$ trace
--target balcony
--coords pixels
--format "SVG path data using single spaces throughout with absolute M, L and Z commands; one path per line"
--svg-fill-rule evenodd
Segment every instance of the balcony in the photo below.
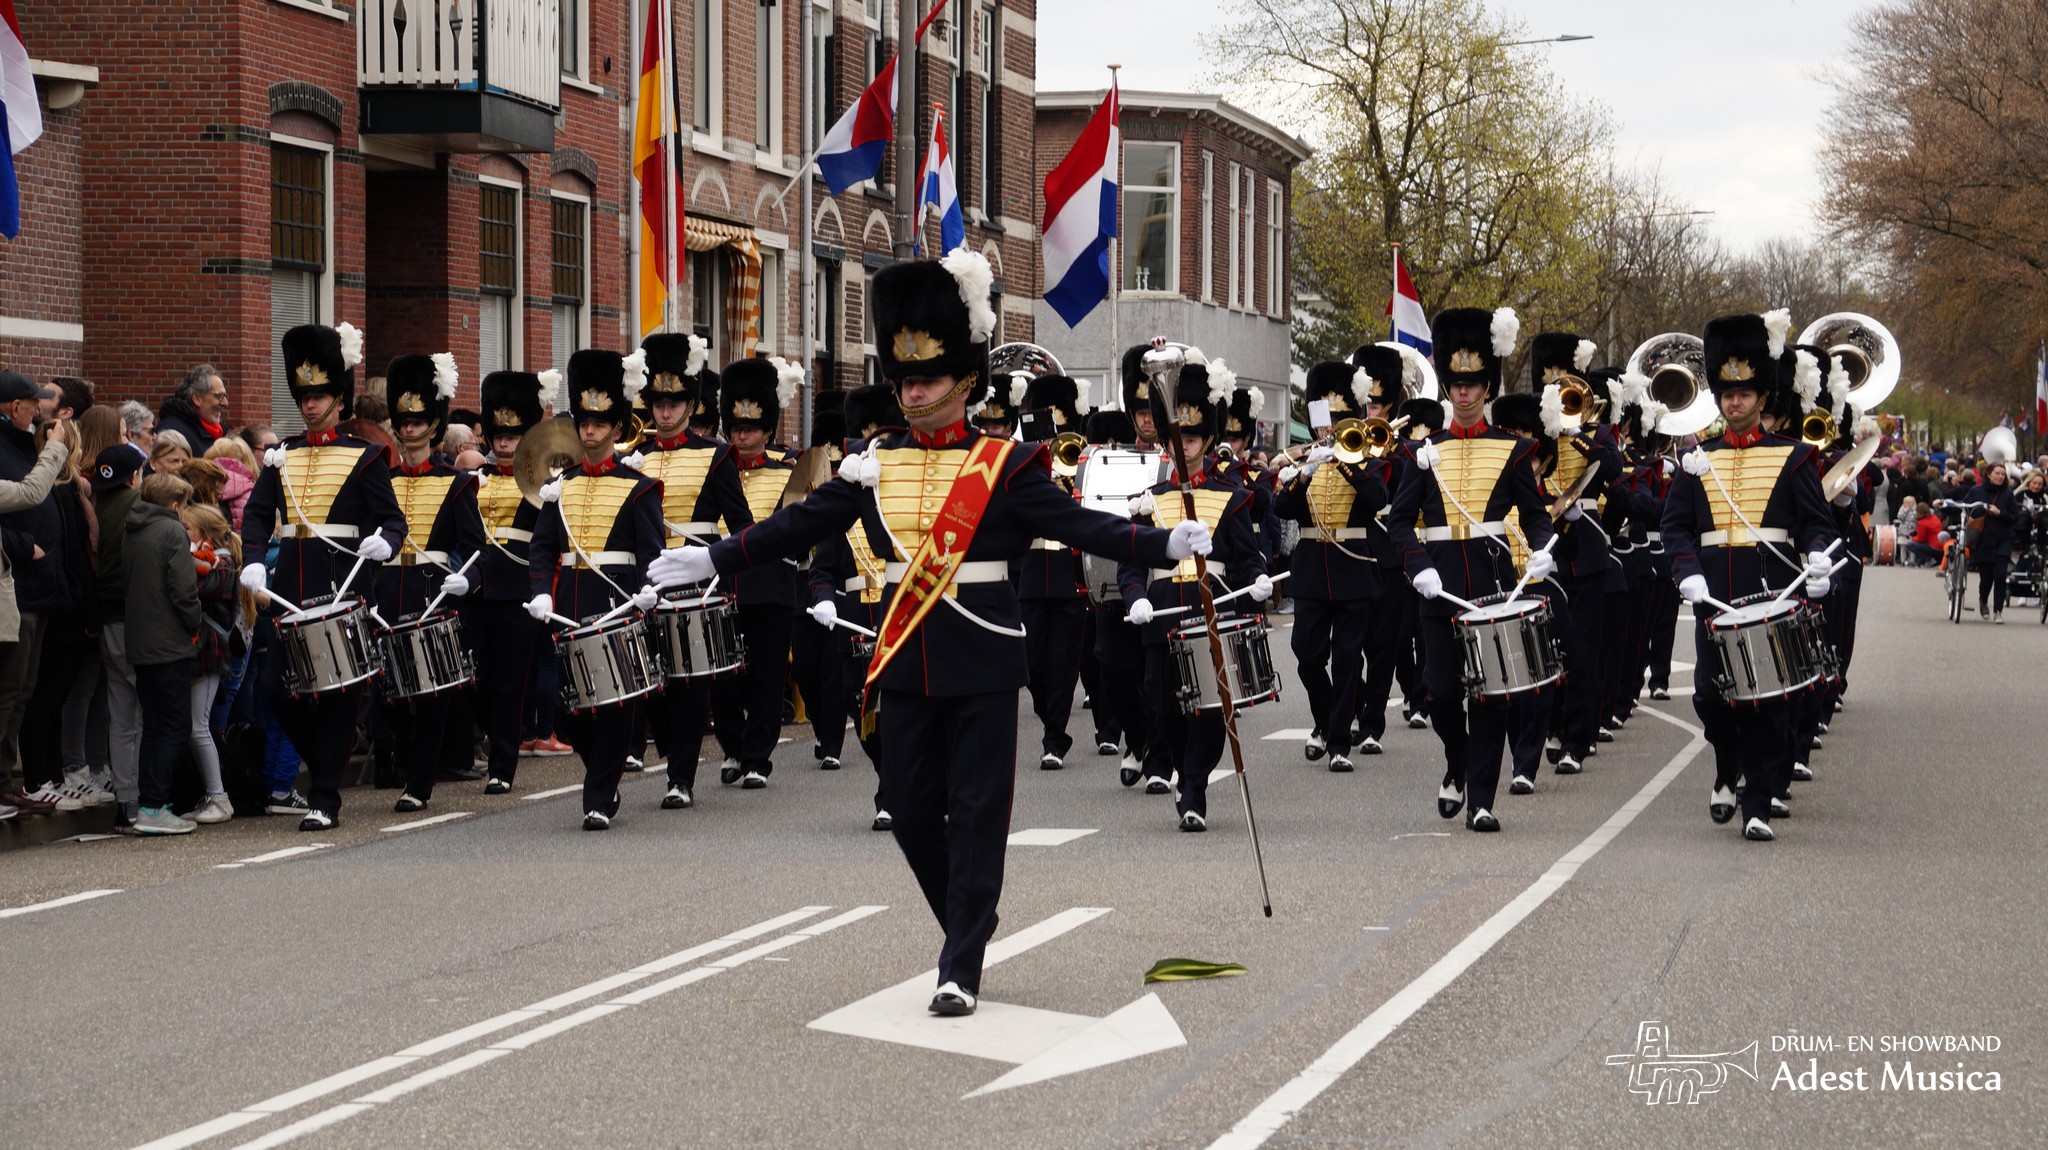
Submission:
M 439 152 L 548 152 L 554 149 L 554 126 L 560 103 L 560 0 L 360 0 L 357 6 L 361 131 L 395 145 Z

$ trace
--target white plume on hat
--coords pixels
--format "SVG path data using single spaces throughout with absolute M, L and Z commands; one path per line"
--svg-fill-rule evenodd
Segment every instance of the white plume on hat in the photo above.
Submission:
M 458 384 L 458 369 L 456 360 L 451 352 L 434 353 L 431 357 L 435 370 L 436 398 L 442 401 L 451 400 L 455 395 Z
M 362 362 L 364 337 L 360 329 L 348 322 L 341 322 L 336 328 L 340 343 L 340 351 L 344 367 L 351 369 Z
M 1598 349 L 1598 345 L 1589 339 L 1581 338 L 1575 347 L 1573 361 L 1575 370 L 1583 374 L 1589 367 Z
M 1846 413 L 1849 381 L 1847 372 L 1841 356 L 1831 356 L 1828 383 L 1831 410 L 1838 420 Z
M 1439 403 L 1444 413 L 1444 426 L 1449 427 L 1455 420 L 1455 407 L 1448 398 L 1439 398 Z
M 1372 388 L 1373 379 L 1365 367 L 1361 366 L 1355 370 L 1351 380 L 1351 392 L 1361 408 L 1368 403 Z
M 1877 419 L 1868 415 L 1859 415 L 1854 424 L 1854 439 L 1860 442 L 1871 437 L 1881 434 L 1882 428 Z
M 709 342 L 697 334 L 690 334 L 688 338 L 689 351 L 685 367 L 685 374 L 695 376 L 705 367 L 709 357 Z
M 1669 406 L 1645 393 L 1640 398 L 1637 405 L 1642 413 L 1642 425 L 1645 432 L 1657 431 L 1659 424 L 1671 413 Z
M 644 349 L 637 349 L 630 354 L 622 357 L 623 379 L 623 390 L 629 406 L 635 401 L 644 387 L 646 378 L 646 359 Z
M 799 388 L 805 379 L 805 371 L 801 365 L 777 356 L 769 359 L 776 372 L 777 382 L 777 402 L 779 407 L 787 408 L 795 398 Z
M 1560 386 L 1554 384 L 1549 384 L 1544 387 L 1541 397 L 1540 407 L 1543 428 L 1548 436 L 1555 438 L 1563 433 L 1563 406 Z
M 1208 366 L 1209 360 L 1205 353 L 1198 347 L 1189 346 L 1183 350 L 1183 365 L 1195 365 Z
M 1248 388 L 1248 412 L 1255 422 L 1265 407 L 1266 398 L 1263 389 L 1255 386 Z
M 1010 372 L 1010 384 L 1008 394 L 1008 406 L 1013 409 L 1021 408 L 1024 403 L 1029 384 L 1036 378 L 1031 371 L 1019 369 Z
M 1497 357 L 1505 358 L 1513 354 L 1519 334 L 1520 320 L 1512 307 L 1501 307 L 1494 310 L 1490 327 L 1493 351 Z
M 551 368 L 538 373 L 537 379 L 545 393 L 553 394 L 560 385 L 564 374 L 558 369 Z
M 1810 413 L 1815 409 L 1822 382 L 1819 362 L 1812 353 L 1804 350 L 1796 350 L 1793 389 L 1800 398 L 1802 413 Z
M 1208 379 L 1209 385 L 1208 400 L 1211 405 L 1219 405 L 1227 402 L 1235 388 L 1237 377 L 1236 373 L 1229 369 L 1224 359 L 1219 357 L 1208 365 Z
M 1090 398 L 1088 385 L 1079 380 L 1075 380 L 1075 396 L 1074 405 L 1077 414 L 1083 416 L 1089 415 L 1093 407 Z
M 957 281 L 961 298 L 968 312 L 970 335 L 975 342 L 986 343 L 996 327 L 996 316 L 990 301 L 994 273 L 985 257 L 962 246 L 948 253 L 940 263 Z
M 1768 354 L 1774 359 L 1782 355 L 1791 321 L 1789 308 L 1778 308 L 1763 313 L 1762 318 L 1768 333 Z

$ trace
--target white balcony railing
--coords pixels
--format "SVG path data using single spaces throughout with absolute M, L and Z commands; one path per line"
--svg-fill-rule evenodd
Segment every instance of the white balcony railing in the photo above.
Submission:
M 358 0 L 359 84 L 450 88 L 498 92 L 551 108 L 559 107 L 561 61 L 559 39 L 559 0 Z

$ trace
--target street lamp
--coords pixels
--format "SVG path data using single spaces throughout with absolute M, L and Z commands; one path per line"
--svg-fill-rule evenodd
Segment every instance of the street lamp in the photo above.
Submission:
M 1576 34 L 1565 34 L 1554 37 L 1502 43 L 1500 47 L 1522 46 L 1553 43 L 1565 43 L 1589 40 L 1596 38 L 1592 35 Z

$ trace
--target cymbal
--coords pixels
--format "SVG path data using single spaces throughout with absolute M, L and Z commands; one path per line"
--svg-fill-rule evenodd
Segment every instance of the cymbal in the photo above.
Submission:
M 1602 465 L 1597 461 L 1590 464 L 1575 483 L 1551 505 L 1550 516 L 1554 522 L 1560 519 L 1571 506 L 1577 502 L 1599 473 Z
M 583 459 L 582 443 L 569 419 L 555 418 L 543 421 L 522 436 L 513 464 L 513 476 L 526 502 L 537 508 L 541 505 L 539 490 L 562 470 Z
M 1849 488 L 1854 478 L 1876 455 L 1882 443 L 1883 435 L 1872 435 L 1863 440 L 1823 475 L 1822 482 L 1824 496 L 1830 502 Z

